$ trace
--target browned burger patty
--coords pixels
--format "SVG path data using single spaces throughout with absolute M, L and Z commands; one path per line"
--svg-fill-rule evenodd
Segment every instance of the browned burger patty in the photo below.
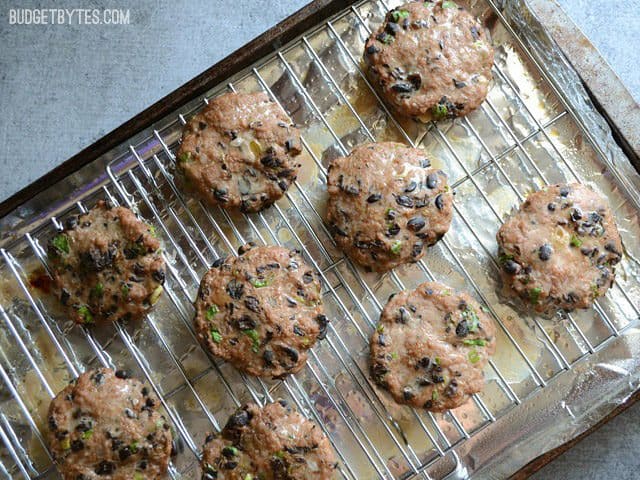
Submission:
M 550 186 L 529 196 L 517 212 L 502 225 L 497 234 L 499 249 L 499 260 L 502 266 L 503 278 L 512 291 L 539 312 L 544 312 L 559 308 L 567 310 L 590 307 L 595 299 L 605 294 L 614 281 L 615 266 L 622 258 L 622 245 L 613 215 L 606 201 L 588 187 L 578 184 Z
M 121 370 L 115 371 L 104 368 L 83 373 L 52 400 L 49 409 L 47 440 L 62 477 L 66 480 L 142 480 L 162 478 L 167 469 L 172 449 L 172 436 L 170 427 L 157 409 L 160 401 L 140 381 L 130 378 L 128 372 Z
M 78 323 L 87 324 L 141 318 L 159 298 L 165 278 L 165 263 L 159 251 L 160 245 L 152 227 L 137 218 L 132 211 L 124 207 L 111 207 L 101 200 L 94 208 L 87 213 L 67 219 L 64 230 L 52 238 L 48 244 L 48 256 L 54 281 L 53 290 L 67 310 L 69 317 Z
M 308 351 L 317 340 L 325 337 L 328 321 L 323 312 L 320 283 L 315 272 L 305 263 L 300 254 L 281 247 L 271 246 L 252 248 L 248 245 L 240 248 L 238 258 L 219 259 L 202 279 L 196 303 L 195 326 L 199 340 L 215 356 L 222 358 L 251 375 L 278 377 L 299 371 L 305 364 Z
M 284 401 L 280 401 L 261 408 L 254 404 L 247 405 L 238 410 L 230 419 L 220 434 L 207 437 L 203 450 L 202 467 L 203 471 L 202 480 L 248 480 L 275 480 L 279 479 L 296 480 L 328 480 L 334 477 L 336 466 L 334 453 L 330 443 L 318 426 L 293 409 Z
M 300 134 L 289 117 L 279 105 L 269 100 L 265 93 L 248 94 L 228 93 L 211 100 L 207 106 L 190 120 L 185 127 L 180 148 L 177 154 L 177 170 L 183 175 L 185 187 L 211 205 L 218 205 L 232 209 L 238 208 L 243 212 L 257 212 L 269 206 L 281 197 L 295 179 L 300 165 L 294 160 L 301 152 Z
M 424 151 L 407 147 L 399 143 L 385 142 L 368 144 L 357 147 L 347 156 L 334 160 L 329 167 L 328 180 L 328 199 L 326 219 L 335 242 L 349 257 L 369 270 L 386 271 L 404 263 L 415 262 L 424 256 L 425 248 L 434 244 L 447 232 L 451 222 L 453 198 L 448 185 L 446 174 L 440 170 L 432 169 Z
M 415 117 L 424 121 L 462 116 L 477 108 L 487 96 L 494 56 L 493 49 L 480 22 L 465 10 L 450 0 L 431 2 L 418 1 L 408 3 L 389 12 L 383 25 L 371 34 L 365 45 L 364 59 L 368 68 L 368 74 L 386 101 L 401 115 Z
M 379 323 L 370 341 L 372 375 L 375 382 L 390 393 L 397 402 L 434 411 L 441 411 L 455 408 L 466 402 L 471 394 L 481 391 L 484 384 L 483 369 L 496 347 L 495 328 L 491 319 L 474 299 L 465 293 L 455 293 L 447 286 L 437 283 L 425 282 L 412 291 L 403 291 L 393 296 L 383 309 Z

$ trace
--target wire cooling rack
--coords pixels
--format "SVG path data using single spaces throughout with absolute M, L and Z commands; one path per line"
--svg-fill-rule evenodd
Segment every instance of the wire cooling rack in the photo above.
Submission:
M 321 426 L 338 454 L 340 476 L 350 479 L 463 477 L 474 469 L 462 464 L 455 450 L 485 428 L 501 428 L 501 418 L 514 409 L 527 407 L 528 399 L 562 375 L 570 375 L 575 364 L 623 333 L 640 313 L 631 298 L 640 288 L 634 278 L 620 277 L 606 297 L 599 299 L 592 310 L 563 315 L 554 320 L 525 316 L 500 294 L 494 235 L 507 213 L 533 189 L 552 183 L 574 181 L 596 183 L 605 193 L 613 190 L 614 180 L 592 177 L 584 166 L 600 162 L 597 152 L 587 143 L 575 144 L 580 130 L 568 109 L 492 2 L 476 4 L 473 12 L 496 21 L 491 26 L 497 53 L 490 96 L 477 111 L 463 119 L 423 125 L 396 119 L 382 103 L 361 69 L 361 54 L 366 37 L 382 20 L 386 11 L 397 3 L 369 0 L 355 4 L 207 94 L 149 129 L 149 135 L 128 145 L 128 151 L 107 163 L 106 176 L 90 188 L 69 193 L 60 214 L 43 223 L 37 221 L 28 233 L 0 251 L 0 318 L 4 327 L 0 341 L 0 437 L 5 448 L 0 451 L 0 473 L 9 478 L 58 478 L 44 439 L 48 401 L 70 379 L 86 369 L 101 366 L 128 368 L 153 387 L 175 432 L 177 452 L 169 469 L 171 478 L 198 478 L 201 447 L 208 432 L 218 431 L 235 408 L 248 401 L 263 403 L 285 397 Z M 305 370 L 280 382 L 250 378 L 207 354 L 196 341 L 192 323 L 193 303 L 201 276 L 218 257 L 236 254 L 238 246 L 250 241 L 296 248 L 321 274 L 326 312 L 331 321 L 326 339 L 311 350 Z M 416 264 L 403 266 L 385 275 L 366 273 L 338 252 L 323 220 L 327 166 L 332 158 L 345 154 L 358 143 L 393 140 L 426 149 L 436 167 L 446 170 L 456 195 L 454 220 L 450 232 Z M 433 279 L 470 292 L 485 304 L 499 328 L 497 354 L 487 365 L 485 390 L 457 409 L 439 415 L 398 405 L 371 383 L 367 372 L 368 339 L 389 294 L 413 286 Z M 303 170 L 283 199 L 262 213 L 246 215 L 208 207 L 178 191 L 172 174 L 182 126 L 209 98 L 226 91 L 264 91 L 287 110 L 303 132 Z M 39 269 L 48 270 L 44 245 L 69 215 L 88 210 L 99 198 L 130 207 L 157 228 L 169 267 L 164 295 L 144 322 L 88 329 L 70 324 L 34 278 Z

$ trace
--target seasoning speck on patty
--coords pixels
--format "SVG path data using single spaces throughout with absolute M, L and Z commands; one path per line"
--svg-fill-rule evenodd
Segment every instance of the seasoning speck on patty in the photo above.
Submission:
M 451 223 L 453 198 L 444 172 L 433 168 L 424 151 L 407 147 L 399 143 L 383 142 L 358 146 L 348 156 L 335 159 L 329 167 L 326 221 L 336 243 L 349 257 L 369 270 L 386 271 L 404 263 L 416 262 L 423 257 L 426 248 L 436 243 L 447 231 Z
M 333 450 L 327 438 L 315 423 L 305 418 L 291 407 L 283 399 L 262 408 L 254 404 L 245 405 L 233 414 L 219 435 L 208 435 L 203 448 L 202 480 L 256 480 L 260 479 L 269 480 L 283 479 L 292 480 L 329 480 L 333 478 L 337 467 Z
M 165 263 L 159 251 L 160 245 L 153 227 L 140 220 L 130 209 L 123 207 L 111 207 L 101 200 L 93 209 L 82 215 L 69 217 L 65 223 L 65 228 L 48 241 L 48 257 L 53 277 L 53 290 L 75 323 L 87 324 L 141 318 L 159 299 L 165 279 Z
M 299 131 L 284 110 L 277 104 L 269 100 L 265 93 L 244 94 L 238 93 L 227 93 L 211 100 L 207 106 L 187 123 L 184 129 L 180 148 L 176 155 L 177 169 L 184 187 L 211 205 L 218 205 L 230 209 L 238 209 L 243 212 L 257 212 L 269 206 L 281 197 L 295 179 L 300 165 L 295 159 L 302 151 Z
M 469 396 L 482 390 L 484 384 L 483 369 L 496 347 L 495 328 L 491 319 L 474 299 L 465 293 L 455 293 L 448 287 L 439 283 L 427 282 L 410 291 L 403 291 L 393 296 L 383 309 L 379 323 L 370 340 L 371 372 L 374 381 L 390 393 L 397 402 L 433 411 L 441 411 L 458 407 L 468 400 Z
M 384 98 L 399 114 L 424 121 L 455 117 L 465 115 L 479 106 L 486 97 L 491 79 L 494 53 L 483 26 L 468 12 L 451 0 L 430 2 L 414 1 L 389 11 L 382 26 L 371 34 L 365 45 L 364 58 L 369 76 Z
M 497 234 L 498 251 L 503 277 L 510 290 L 538 312 L 548 312 L 554 309 L 563 309 L 569 311 L 579 308 L 589 308 L 595 299 L 604 295 L 614 281 L 615 267 L 622 257 L 622 245 L 613 215 L 606 201 L 588 187 L 580 184 L 559 184 L 550 186 L 529 196 L 516 212 L 502 225 Z
M 53 399 L 49 407 L 47 440 L 58 469 L 65 480 L 96 480 L 100 479 L 121 480 L 153 480 L 165 477 L 172 449 L 172 436 L 170 427 L 163 416 L 156 410 L 160 402 L 147 387 L 124 370 L 115 371 L 104 368 L 85 372 L 74 380 Z
M 218 260 L 202 279 L 196 303 L 195 326 L 199 340 L 213 355 L 227 360 L 238 368 L 252 375 L 278 377 L 297 372 L 305 365 L 308 350 L 320 339 L 326 335 L 328 320 L 323 311 L 320 282 L 317 275 L 304 261 L 299 253 L 278 246 L 252 247 L 248 245 L 239 249 L 240 257 Z

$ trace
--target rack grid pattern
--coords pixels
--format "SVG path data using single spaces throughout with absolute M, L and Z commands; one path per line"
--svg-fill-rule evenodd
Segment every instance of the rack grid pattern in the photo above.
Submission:
M 158 126 L 146 143 L 152 147 L 130 146 L 128 155 L 107 167 L 108 181 L 97 191 L 79 200 L 63 215 L 29 233 L 17 247 L 1 251 L 0 268 L 11 286 L 13 302 L 1 301 L 0 316 L 5 332 L 0 358 L 3 393 L 0 409 L 0 473 L 9 478 L 57 478 L 44 437 L 42 407 L 65 381 L 94 366 L 128 367 L 152 386 L 176 432 L 178 452 L 170 468 L 171 478 L 197 478 L 202 443 L 207 432 L 220 430 L 229 414 L 247 400 L 261 404 L 282 397 L 294 402 L 301 411 L 318 422 L 335 447 L 343 478 L 440 478 L 459 463 L 454 448 L 502 416 L 622 332 L 640 312 L 620 282 L 591 311 L 567 315 L 550 330 L 548 321 L 534 317 L 521 327 L 509 315 L 517 311 L 501 302 L 494 288 L 499 268 L 491 239 L 511 205 L 521 203 L 529 189 L 560 181 L 583 181 L 552 132 L 572 124 L 571 115 L 551 93 L 546 99 L 551 108 L 538 113 L 510 76 L 506 65 L 498 59 L 494 68 L 495 83 L 487 101 L 472 115 L 455 121 L 419 126 L 396 119 L 380 100 L 362 70 L 359 59 L 363 41 L 391 6 L 380 0 L 362 1 L 295 41 L 224 86 L 212 91 L 203 102 L 223 91 L 264 91 L 302 126 L 307 174 L 303 173 L 281 201 L 262 213 L 246 215 L 208 208 L 196 200 L 183 197 L 171 176 L 181 128 L 202 102 Z M 301 373 L 278 382 L 250 378 L 208 355 L 197 343 L 192 324 L 194 299 L 201 276 L 216 258 L 236 254 L 238 246 L 250 241 L 297 248 L 321 274 L 325 306 L 332 321 L 327 338 L 311 351 L 308 364 Z M 322 194 L 329 159 L 346 153 L 359 142 L 393 139 L 439 153 L 457 196 L 453 229 L 418 264 L 401 267 L 383 276 L 365 273 L 337 250 L 322 219 Z M 438 414 L 398 406 L 369 381 L 367 362 L 367 342 L 388 295 L 427 280 L 441 281 L 469 291 L 484 302 L 499 328 L 499 348 L 505 355 L 488 363 L 486 390 L 457 410 Z M 98 329 L 83 329 L 64 321 L 31 284 L 30 271 L 38 265 L 47 269 L 45 242 L 60 227 L 66 215 L 86 211 L 99 197 L 133 208 L 158 228 L 169 270 L 164 296 L 142 325 L 118 324 Z M 535 62 L 515 37 L 494 4 L 489 2 L 519 59 Z M 540 159 L 540 143 L 556 163 L 551 171 Z M 496 201 L 495 182 L 499 183 L 509 206 Z M 468 144 L 477 150 L 470 162 Z M 538 88 L 549 89 L 542 79 Z

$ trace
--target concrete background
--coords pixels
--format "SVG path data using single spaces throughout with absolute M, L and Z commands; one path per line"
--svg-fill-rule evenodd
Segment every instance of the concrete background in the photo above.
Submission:
M 0 1 L 0 169 L 0 201 L 14 193 L 199 73 L 305 4 L 308 0 L 199 0 L 183 2 L 85 0 L 77 1 Z M 640 458 L 634 450 L 640 442 L 640 405 L 620 416 L 535 475 L 536 480 L 557 479 L 578 480 L 597 478 L 634 479 L 639 477 Z M 640 50 L 637 46 L 640 0 L 619 0 L 613 3 L 588 0 L 558 0 L 609 61 L 636 99 L 640 99 Z M 130 10 L 130 25 L 10 25 L 8 17 L 10 8 L 124 8 Z

